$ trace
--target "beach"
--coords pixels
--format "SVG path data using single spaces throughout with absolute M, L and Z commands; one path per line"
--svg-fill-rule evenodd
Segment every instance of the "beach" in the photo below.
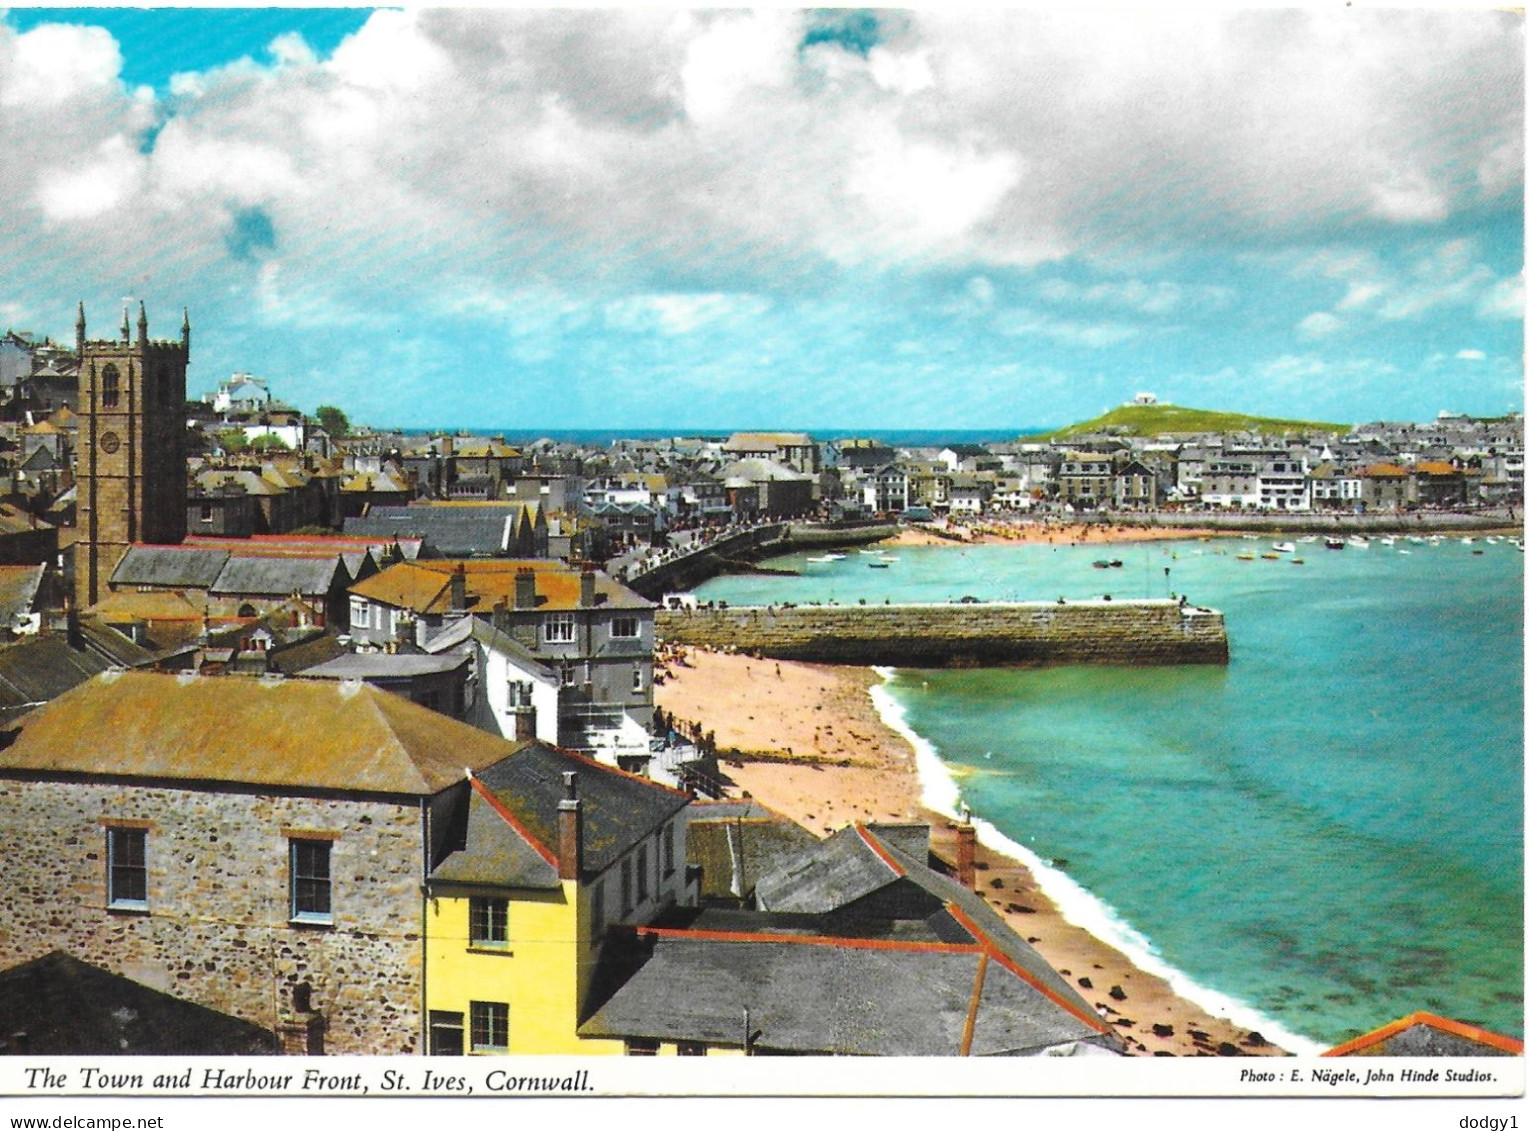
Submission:
M 961 544 L 972 545 L 998 543 L 1067 545 L 1125 543 L 1134 542 L 1235 536 L 1236 531 L 1205 529 L 1168 528 L 1156 525 L 1136 524 L 1072 523 L 1050 520 L 1035 520 L 1004 522 L 987 520 L 970 525 L 930 525 L 905 527 L 894 536 L 877 543 L 882 546 L 917 546 Z
M 856 822 L 922 822 L 931 825 L 933 851 L 947 861 L 954 861 L 954 819 L 924 807 L 913 747 L 881 717 L 869 692 L 882 678 L 870 669 L 797 663 L 685 648 L 665 650 L 655 693 L 658 706 L 682 723 L 696 723 L 714 734 L 722 769 L 735 795 L 746 795 L 821 836 Z M 1120 952 L 1064 919 L 1025 866 L 979 843 L 978 889 L 991 906 L 1111 1022 L 1134 1055 L 1279 1055 L 1282 1050 L 1175 993 L 1164 980 L 1136 967 Z

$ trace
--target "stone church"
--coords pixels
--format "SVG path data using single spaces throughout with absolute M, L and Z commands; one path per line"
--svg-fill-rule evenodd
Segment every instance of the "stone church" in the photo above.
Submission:
M 118 338 L 88 339 L 83 302 L 76 322 L 76 345 L 79 367 L 78 537 L 75 553 L 75 607 L 85 609 L 107 596 L 110 575 L 133 543 L 179 544 L 186 536 L 186 376 L 190 350 L 189 314 L 184 314 L 179 340 L 150 340 L 145 308 L 140 304 L 135 336 L 125 313 Z

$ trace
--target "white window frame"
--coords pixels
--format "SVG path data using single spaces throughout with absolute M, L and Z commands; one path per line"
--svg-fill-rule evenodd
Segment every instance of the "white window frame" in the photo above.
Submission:
M 543 623 L 543 640 L 547 643 L 573 643 L 576 638 L 576 622 L 573 612 L 560 612 L 547 615 Z
M 475 1054 L 502 1054 L 509 1052 L 509 1004 L 505 1002 L 474 1001 L 469 1002 L 468 1033 L 468 1051 Z M 502 1032 L 495 1032 L 499 1027 L 495 1016 L 502 1017 Z M 480 1042 L 480 1034 L 486 1029 L 486 1039 Z M 503 1043 L 498 1043 L 495 1038 L 501 1039 Z
M 127 826 L 111 826 L 106 829 L 107 849 L 107 905 L 109 909 L 144 911 L 148 909 L 147 829 Z M 121 889 L 126 886 L 126 872 L 141 876 L 142 897 L 121 894 Z M 122 857 L 133 855 L 127 849 L 129 840 L 135 840 L 138 846 L 137 861 L 123 861 Z
M 328 926 L 333 924 L 333 844 L 332 840 L 309 837 L 290 837 L 289 842 L 289 903 L 290 921 L 297 923 Z M 300 871 L 300 854 L 306 849 L 322 849 L 323 871 L 322 876 L 310 867 L 309 872 Z M 304 906 L 305 903 L 317 903 L 310 895 L 305 895 L 301 887 L 303 883 L 322 884 L 324 910 Z

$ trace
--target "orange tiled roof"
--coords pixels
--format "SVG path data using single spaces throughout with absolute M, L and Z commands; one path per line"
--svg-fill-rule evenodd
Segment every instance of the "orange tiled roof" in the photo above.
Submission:
M 350 588 L 353 594 L 388 605 L 410 609 L 420 614 L 443 613 L 450 610 L 450 576 L 460 568 L 464 576 L 469 609 L 487 611 L 502 602 L 514 609 L 516 577 L 523 568 L 534 571 L 538 611 L 572 610 L 580 607 L 581 583 L 580 571 L 560 562 L 543 559 L 447 560 L 400 562 Z M 596 573 L 596 595 L 604 597 L 601 608 L 647 608 L 651 604 L 604 573 Z
M 1445 461 L 1421 461 L 1415 465 L 1415 470 L 1422 474 L 1438 476 L 1454 476 L 1460 474 L 1462 470 Z
M 1383 463 L 1378 463 L 1361 469 L 1358 473 L 1359 477 L 1372 478 L 1407 478 L 1409 473 L 1403 468 L 1393 464 Z

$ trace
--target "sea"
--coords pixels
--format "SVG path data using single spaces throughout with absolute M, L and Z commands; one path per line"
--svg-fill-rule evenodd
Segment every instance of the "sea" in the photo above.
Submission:
M 702 585 L 698 597 L 732 603 L 1038 600 L 1183 596 L 1224 611 L 1232 649 L 1229 666 L 890 670 L 874 695 L 883 714 L 918 750 L 927 804 L 947 814 L 969 806 L 985 841 L 1022 857 L 1066 915 L 1171 982 L 1180 993 L 1296 1052 L 1316 1052 L 1420 1010 L 1522 1037 L 1524 973 L 1524 555 L 1509 541 L 1408 541 L 1332 550 L 1308 541 L 1270 561 L 1272 539 L 1235 537 L 1134 543 L 897 547 L 889 569 L 870 569 L 864 553 L 816 564 L 801 554 L 771 560 L 799 576 L 729 575 Z

